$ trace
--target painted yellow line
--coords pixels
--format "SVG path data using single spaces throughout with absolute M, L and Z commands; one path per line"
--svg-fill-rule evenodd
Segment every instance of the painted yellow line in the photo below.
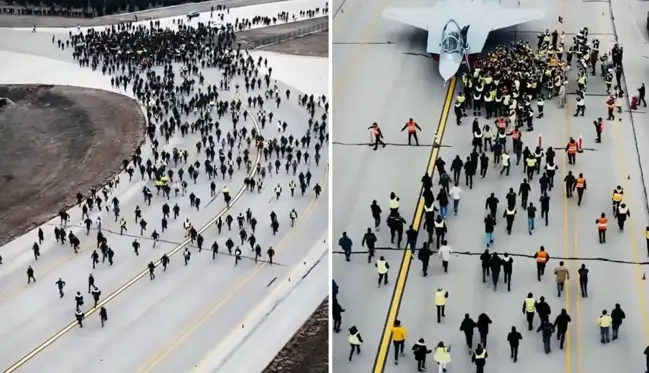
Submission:
M 183 329 L 176 337 L 172 338 L 172 342 L 159 351 L 153 354 L 138 370 L 139 373 L 148 373 L 180 346 L 203 324 L 220 309 L 226 304 L 249 282 L 259 274 L 266 266 L 260 265 L 252 271 L 232 288 L 225 293 L 218 297 L 216 301 L 208 307 L 206 311 L 193 322 Z M 308 219 L 315 209 L 319 200 L 314 197 L 310 202 L 305 212 L 302 217 L 297 223 L 278 243 L 275 248 L 277 253 L 289 243 L 300 230 L 300 226 Z M 326 171 L 322 181 L 326 183 L 328 171 Z M 226 341 L 221 340 L 219 346 Z
M 374 364 L 373 373 L 382 373 L 385 368 L 391 339 L 391 329 L 393 324 L 397 317 L 402 299 L 411 262 L 410 248 L 406 247 L 403 251 L 403 259 L 398 273 L 394 291 L 388 312 L 386 322 L 383 328 L 383 335 L 379 346 Z M 453 101 L 457 78 L 453 77 L 448 86 L 436 133 L 433 141 L 437 143 L 441 144 L 446 127 L 449 114 Z M 420 192 L 419 199 L 412 224 L 414 229 L 419 230 L 423 215 L 424 203 L 424 199 Z M 435 167 L 435 163 L 439 155 L 440 147 L 433 147 L 428 163 L 426 172 L 433 178 Z
M 4 373 L 10 373 L 14 372 L 41 352 L 77 326 L 77 322 L 73 321 L 65 327 L 42 343 L 37 347 L 5 370 Z M 145 269 L 98 303 L 97 306 L 90 309 L 85 312 L 85 318 L 87 318 L 96 312 L 141 279 L 148 275 L 148 269 Z M 198 230 L 199 234 L 203 233 L 213 225 L 217 220 L 228 212 L 246 191 L 245 185 L 243 186 L 232 199 L 229 207 L 225 207 L 212 219 L 208 223 Z M 179 252 L 191 243 L 191 239 L 189 237 L 166 255 L 170 257 Z M 254 178 L 257 169 L 256 165 L 261 161 L 261 152 L 257 152 L 257 156 L 249 178 Z M 257 130 L 260 131 L 260 127 L 253 114 L 247 107 L 242 106 L 249 114 Z M 153 264 L 157 267 L 161 264 L 160 259 Z
M 569 223 L 568 202 L 566 189 L 564 186 L 563 181 L 568 172 L 567 154 L 564 151 L 562 159 L 562 176 L 561 180 L 558 180 L 558 187 L 562 189 L 563 219 L 563 257 L 570 257 Z M 569 328 L 566 334 L 565 345 L 566 373 L 571 373 L 572 369 L 572 350 L 571 352 L 572 332 L 573 328 L 569 327 Z M 564 306 L 569 315 L 571 307 L 570 308 L 571 283 L 576 282 L 571 280 L 565 288 L 564 301 Z M 568 125 L 565 127 L 569 127 L 570 119 L 569 120 L 570 110 L 567 104 L 564 110 Z M 574 268 L 569 268 L 575 278 L 577 274 L 574 272 Z M 564 130 L 564 136 L 561 136 L 562 140 L 569 136 L 569 128 L 568 131 L 568 136 L 565 136 L 565 128 Z
M 630 193 L 632 186 L 627 177 L 628 176 L 625 157 L 623 152 L 625 148 L 622 137 L 621 122 L 616 120 L 612 126 L 614 130 L 614 135 L 616 143 L 616 151 L 618 159 L 618 163 L 620 174 L 620 179 L 623 180 L 622 184 L 625 190 L 624 201 L 628 206 L 635 206 L 632 202 L 631 197 L 632 193 Z M 640 309 L 642 316 L 644 332 L 647 343 L 649 343 L 649 319 L 647 311 L 647 305 L 645 293 L 645 287 L 642 278 L 642 271 L 641 264 L 634 264 L 636 282 L 637 298 L 640 303 Z M 639 248 L 637 240 L 637 235 L 641 232 L 637 232 L 634 222 L 634 217 L 627 218 L 628 229 L 626 230 L 630 237 L 630 243 L 634 260 L 637 263 L 641 261 Z M 633 216 L 639 216 L 638 211 Z M 642 234 L 644 237 L 644 230 Z

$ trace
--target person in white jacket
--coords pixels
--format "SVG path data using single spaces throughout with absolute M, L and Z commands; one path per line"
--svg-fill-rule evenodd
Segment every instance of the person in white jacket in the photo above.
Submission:
M 450 189 L 449 194 L 451 197 L 453 201 L 453 207 L 454 215 L 458 214 L 459 205 L 462 192 L 462 191 L 459 186 L 459 183 L 455 183 L 455 185 Z
M 452 249 L 451 248 L 446 240 L 442 240 L 442 245 L 439 250 L 438 253 L 439 258 L 441 258 L 444 272 L 447 273 L 448 271 L 448 265 L 450 258 L 453 253 Z

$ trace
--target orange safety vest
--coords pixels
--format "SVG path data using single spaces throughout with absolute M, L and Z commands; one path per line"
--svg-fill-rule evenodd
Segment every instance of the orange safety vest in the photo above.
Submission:
M 515 140 L 519 140 L 520 138 L 520 131 L 516 130 L 515 129 L 512 133 L 512 138 Z
M 506 128 L 506 124 L 504 118 L 502 118 L 502 117 L 498 119 L 497 126 L 500 129 L 504 129 Z
M 416 122 L 412 121 L 408 121 L 406 124 L 407 128 L 407 131 L 409 134 L 416 133 Z
M 577 178 L 576 183 L 576 188 L 578 188 L 579 189 L 584 188 L 585 180 L 584 178 Z
M 547 260 L 547 252 L 538 250 L 536 254 L 537 254 L 537 259 L 536 257 L 537 263 L 545 263 Z
M 605 218 L 601 218 L 597 219 L 597 226 L 599 231 L 606 231 L 607 229 L 608 218 L 604 217 Z
M 568 147 L 568 154 L 572 155 L 577 153 L 577 144 L 575 143 L 570 143 Z

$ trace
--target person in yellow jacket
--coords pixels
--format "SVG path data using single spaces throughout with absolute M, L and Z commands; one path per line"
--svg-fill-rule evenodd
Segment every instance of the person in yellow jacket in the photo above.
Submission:
M 447 372 L 447 365 L 451 363 L 450 346 L 445 348 L 444 342 L 440 341 L 435 349 L 433 357 L 434 361 L 438 364 L 440 372 Z
M 294 192 L 297 186 L 298 185 L 294 182 L 296 181 L 291 180 L 288 184 L 289 189 L 291 193 L 291 197 L 294 197 Z
M 360 347 L 363 342 L 362 338 L 359 331 L 356 326 L 352 326 L 348 332 L 348 339 L 350 346 L 349 362 L 353 360 L 352 359 L 355 350 L 358 355 L 361 351 Z
M 391 214 L 391 215 L 395 215 L 397 213 L 400 206 L 400 198 L 393 192 L 392 191 L 390 195 L 389 206 Z
M 486 364 L 486 359 L 488 358 L 488 354 L 485 348 L 480 344 L 478 344 L 472 356 L 472 361 L 476 366 L 476 373 L 484 373 L 484 367 Z
M 230 207 L 231 197 L 229 188 L 226 186 L 224 186 L 221 191 L 221 194 L 222 192 L 224 198 L 224 202 L 225 202 L 227 207 Z
M 449 295 L 448 292 L 444 291 L 442 288 L 438 288 L 434 295 L 436 307 L 437 315 L 437 322 L 441 324 L 441 319 L 445 317 L 445 307 L 447 299 Z
M 619 184 L 614 191 L 613 190 L 612 197 L 613 212 L 614 214 L 617 210 L 620 204 L 623 199 L 624 192 L 622 187 Z
M 378 287 L 381 287 L 381 284 L 387 285 L 388 283 L 388 271 L 390 267 L 388 262 L 385 260 L 384 256 L 380 256 L 380 258 L 376 261 L 375 266 L 377 268 L 378 276 Z
M 391 331 L 394 350 L 394 361 L 395 365 L 398 365 L 398 360 L 400 355 L 403 356 L 404 354 L 405 341 L 407 336 L 407 330 L 401 324 L 400 320 L 395 320 Z
M 612 323 L 612 318 L 608 314 L 607 310 L 603 310 L 602 315 L 598 318 L 597 323 L 600 328 L 601 342 L 603 344 L 610 342 L 610 331 Z

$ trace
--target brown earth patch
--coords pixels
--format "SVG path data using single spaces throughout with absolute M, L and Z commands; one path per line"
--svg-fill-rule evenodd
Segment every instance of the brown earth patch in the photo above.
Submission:
M 121 167 L 122 160 L 129 158 L 144 137 L 144 118 L 139 106 L 134 100 L 119 94 L 100 90 L 67 86 L 35 85 L 0 85 L 0 96 L 12 101 L 0 109 L 0 191 L 0 246 L 5 243 L 47 221 L 57 214 L 59 210 L 70 207 L 75 203 L 75 196 L 78 191 L 87 194 L 91 186 L 102 184 Z
M 274 360 L 267 366 L 263 373 L 274 373 L 278 372 L 287 373 L 327 373 L 329 365 L 328 360 L 329 326 L 329 308 L 328 306 L 329 298 L 326 298 L 316 310 L 276 356 Z
M 329 35 L 328 30 L 321 31 L 302 36 L 298 38 L 285 41 L 258 49 L 261 50 L 293 55 L 320 57 L 329 57 Z

